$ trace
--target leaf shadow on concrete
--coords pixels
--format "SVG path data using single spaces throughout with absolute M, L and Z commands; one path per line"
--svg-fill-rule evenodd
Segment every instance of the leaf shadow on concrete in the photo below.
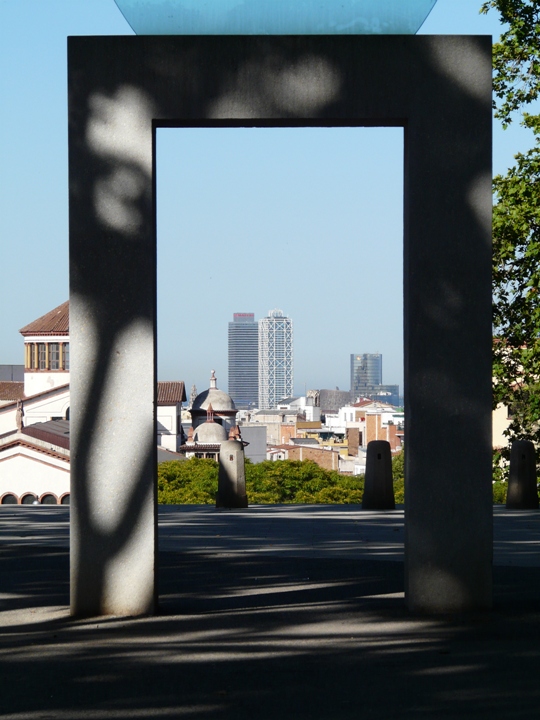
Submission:
M 160 616 L 135 619 L 108 617 L 76 620 L 68 616 L 68 552 L 58 548 L 32 548 L 22 556 L 5 552 L 3 566 L 9 575 L 7 621 L 0 634 L 3 686 L 0 708 L 5 718 L 166 718 L 333 718 L 442 717 L 531 718 L 536 713 L 540 692 L 533 669 L 540 655 L 539 568 L 496 568 L 496 610 L 488 614 L 431 618 L 411 616 L 403 602 L 403 566 L 401 562 L 343 558 L 262 557 L 256 554 L 225 556 L 160 552 Z

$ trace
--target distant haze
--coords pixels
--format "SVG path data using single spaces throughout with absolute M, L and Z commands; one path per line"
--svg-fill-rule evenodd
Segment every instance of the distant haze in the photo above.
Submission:
M 403 384 L 402 298 L 403 130 L 399 128 L 357 128 L 251 129 L 159 129 L 157 145 L 159 376 L 164 379 L 180 378 L 200 389 L 207 387 L 210 369 L 215 367 L 220 387 L 227 388 L 227 327 L 235 312 L 254 312 L 257 320 L 277 306 L 294 321 L 295 391 L 299 394 L 310 388 L 349 388 L 349 357 L 352 352 L 382 352 L 384 382 Z

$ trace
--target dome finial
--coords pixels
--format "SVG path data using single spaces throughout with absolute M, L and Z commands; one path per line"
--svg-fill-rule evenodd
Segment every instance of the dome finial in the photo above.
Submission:
M 217 387 L 217 380 L 215 374 L 215 370 L 211 370 L 210 385 L 210 389 L 216 389 Z

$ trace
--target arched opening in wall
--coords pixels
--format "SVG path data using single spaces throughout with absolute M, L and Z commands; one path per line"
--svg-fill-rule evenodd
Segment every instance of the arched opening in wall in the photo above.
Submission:
M 12 493 L 7 493 L 2 496 L 0 500 L 0 504 L 5 505 L 14 505 L 18 504 L 18 500 L 16 495 Z
M 49 493 L 45 493 L 40 499 L 40 503 L 46 505 L 57 505 L 58 503 L 58 499 L 55 494 Z
M 403 128 L 348 127 L 219 127 L 158 128 L 156 132 L 156 185 L 158 256 L 158 380 L 184 380 L 188 399 L 193 385 L 199 393 L 208 388 L 211 368 L 216 370 L 218 387 L 234 396 L 248 442 L 247 457 L 257 449 L 253 462 L 285 456 L 292 460 L 310 460 L 345 477 L 361 475 L 365 469 L 365 450 L 369 439 L 388 439 L 396 452 L 403 441 L 403 142 Z M 257 323 L 278 307 L 292 322 L 293 347 L 292 384 L 281 391 L 288 396 L 278 423 L 275 404 L 265 416 L 260 409 Z M 380 357 L 379 374 L 358 385 L 358 370 L 352 359 L 365 355 Z M 229 339 L 237 325 L 251 334 L 241 357 L 232 357 Z M 400 410 L 368 413 L 354 404 L 362 396 L 380 405 L 387 402 Z M 234 395 L 253 371 L 258 379 L 252 397 Z M 272 378 L 279 390 L 285 363 L 279 358 Z M 265 426 L 267 436 L 259 443 L 254 434 Z M 347 491 L 327 496 L 344 502 Z
M 69 505 L 70 503 L 70 495 L 71 494 L 67 493 L 63 495 L 62 495 L 60 499 L 60 504 L 63 505 Z
M 31 505 L 35 503 L 39 502 L 37 496 L 31 493 L 27 493 L 21 497 L 21 504 L 24 505 Z

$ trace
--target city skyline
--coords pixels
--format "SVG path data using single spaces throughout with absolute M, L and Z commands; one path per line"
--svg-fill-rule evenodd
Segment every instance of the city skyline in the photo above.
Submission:
M 399 128 L 341 128 L 219 129 L 187 128 L 156 131 L 158 259 L 158 378 L 165 380 L 179 379 L 203 389 L 214 366 L 223 388 L 227 377 L 227 322 L 242 304 L 261 318 L 270 307 L 283 306 L 295 321 L 295 396 L 311 388 L 349 388 L 349 353 L 355 348 L 379 350 L 385 357 L 385 382 L 403 385 L 402 332 L 402 224 L 403 130 Z M 49 0 L 45 3 L 28 0 L 6 0 L 0 4 L 0 93 L 7 109 L 0 141 L 0 227 L 2 267 L 21 268 L 6 274 L 0 287 L 0 364 L 23 364 L 18 329 L 68 299 L 68 221 L 66 43 L 67 35 L 133 35 L 113 0 Z M 497 13 L 479 15 L 480 0 L 439 0 L 419 34 L 501 34 Z M 532 145 L 532 134 L 515 123 L 504 133 L 497 121 L 494 126 L 494 172 L 504 172 L 513 162 L 513 154 Z
M 392 145 L 398 157 L 403 154 L 403 130 L 399 128 L 186 128 L 157 130 L 158 308 L 158 373 L 161 380 L 179 379 L 181 372 L 186 383 L 201 387 L 209 368 L 214 367 L 223 387 L 227 379 L 228 323 L 241 304 L 261 319 L 271 307 L 284 307 L 295 322 L 295 396 L 310 388 L 331 387 L 349 388 L 348 354 L 360 341 L 385 353 L 389 378 L 400 385 L 403 376 L 402 255 L 403 178 L 400 166 L 381 159 L 382 147 Z M 182 284 L 185 296 L 184 311 L 168 326 L 165 336 L 160 331 L 163 308 L 170 307 L 179 266 L 185 268 Z M 203 238 L 220 238 L 211 258 Z M 364 175 L 371 175 L 369 188 L 359 193 L 358 186 Z M 197 349 L 197 363 L 183 351 L 185 346 Z M 340 238 L 337 246 L 331 250 L 331 238 Z M 364 310 L 353 312 L 352 301 Z M 233 291 L 228 300 L 225 285 Z M 354 312 L 355 322 L 346 319 Z M 170 225 L 169 217 L 179 219 Z

